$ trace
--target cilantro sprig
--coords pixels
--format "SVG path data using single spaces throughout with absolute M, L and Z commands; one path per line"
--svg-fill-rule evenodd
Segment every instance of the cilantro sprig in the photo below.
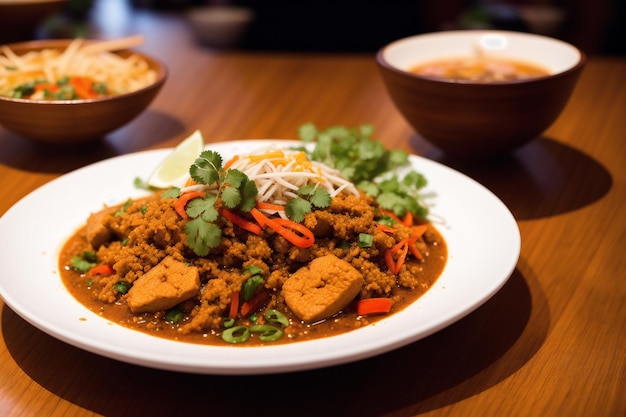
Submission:
M 195 198 L 188 203 L 185 211 L 190 219 L 184 227 L 189 247 L 199 256 L 206 256 L 212 248 L 219 246 L 221 239 L 221 228 L 215 224 L 219 217 L 219 213 L 216 205 L 218 198 L 227 209 L 238 209 L 245 212 L 249 211 L 254 207 L 258 191 L 255 183 L 249 179 L 245 173 L 235 169 L 224 170 L 223 165 L 223 159 L 219 153 L 209 150 L 204 150 L 196 159 L 189 169 L 190 177 L 198 183 L 213 186 L 218 190 L 215 194 L 209 193 L 203 198 Z
M 224 170 L 223 165 L 223 160 L 220 154 L 214 151 L 208 150 L 204 150 L 189 169 L 191 178 L 198 183 L 204 184 L 210 186 L 214 184 L 218 186 L 218 195 L 226 207 L 230 209 L 238 208 L 245 212 L 249 212 L 254 206 L 256 202 L 255 198 L 258 192 L 255 182 L 250 180 L 245 173 L 235 169 Z
M 299 223 L 303 221 L 305 214 L 311 212 L 313 208 L 326 208 L 331 204 L 332 198 L 329 192 L 325 189 L 318 186 L 318 184 L 310 184 L 295 191 L 299 197 L 294 198 L 287 203 L 285 207 L 285 214 L 292 220 Z
M 403 177 L 389 173 L 410 166 L 408 153 L 403 150 L 386 150 L 384 145 L 372 137 L 374 130 L 371 125 L 366 124 L 355 127 L 332 126 L 320 131 L 313 123 L 307 123 L 300 126 L 298 133 L 302 141 L 315 144 L 314 149 L 307 153 L 311 159 L 321 162 L 340 171 L 342 175 L 351 181 L 368 195 L 375 197 L 378 203 L 382 208 L 392 211 L 399 216 L 403 216 L 409 211 L 423 218 L 428 214 L 428 208 L 423 202 L 421 192 L 427 183 L 425 177 L 415 171 L 411 171 Z

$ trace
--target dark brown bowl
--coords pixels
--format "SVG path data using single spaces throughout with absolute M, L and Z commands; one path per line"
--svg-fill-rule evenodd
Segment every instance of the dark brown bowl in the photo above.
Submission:
M 31 39 L 35 33 L 38 26 L 42 24 L 47 17 L 51 16 L 67 7 L 69 0 L 0 0 L 0 42 L 4 43 L 21 41 Z
M 523 33 L 498 31 L 452 31 L 414 36 L 391 43 L 380 50 L 377 55 L 377 62 L 387 89 L 398 110 L 419 134 L 430 143 L 450 154 L 463 157 L 491 156 L 512 150 L 538 137 L 556 120 L 567 103 L 584 65 L 585 57 L 578 49 L 564 42 L 541 36 Z M 466 81 L 456 81 L 413 74 L 408 70 L 417 64 L 437 59 L 469 56 L 481 42 L 497 49 L 488 53 L 520 61 L 532 62 L 552 70 L 550 75 L 532 79 L 493 83 L 481 83 Z
M 148 86 L 133 92 L 101 99 L 50 101 L 19 99 L 0 96 L 0 124 L 7 129 L 36 142 L 66 144 L 92 141 L 128 123 L 146 109 L 164 84 L 167 77 L 167 70 L 164 64 L 154 58 L 140 52 L 127 50 L 116 53 L 125 57 L 132 53 L 141 56 L 157 74 L 156 81 Z M 29 51 L 50 48 L 64 49 L 72 40 L 43 40 L 18 43 L 8 45 L 18 56 Z

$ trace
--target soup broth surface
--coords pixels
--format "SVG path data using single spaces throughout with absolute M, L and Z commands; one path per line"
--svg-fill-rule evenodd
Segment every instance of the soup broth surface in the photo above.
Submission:
M 513 81 L 546 76 L 550 74 L 548 70 L 536 64 L 509 59 L 479 56 L 477 57 L 463 57 L 439 59 L 431 61 L 414 66 L 409 71 L 418 75 L 435 77 L 439 78 L 463 81 L 471 81 L 483 83 Z

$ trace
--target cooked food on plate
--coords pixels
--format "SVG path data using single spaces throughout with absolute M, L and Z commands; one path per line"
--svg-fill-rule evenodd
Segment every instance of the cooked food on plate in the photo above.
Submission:
M 59 261 L 65 286 L 84 306 L 116 323 L 161 337 L 195 343 L 256 345 L 297 342 L 335 335 L 365 326 L 399 311 L 424 294 L 440 275 L 447 260 L 447 247 L 441 234 L 427 218 L 428 211 L 421 193 L 427 181 L 418 173 L 407 169 L 409 156 L 403 151 L 389 151 L 371 137 L 371 127 L 317 129 L 309 123 L 300 128 L 301 148 L 273 146 L 225 158 L 211 149 L 203 150 L 190 167 L 186 185 L 156 190 L 146 197 L 131 199 L 91 214 L 84 225 L 64 244 Z

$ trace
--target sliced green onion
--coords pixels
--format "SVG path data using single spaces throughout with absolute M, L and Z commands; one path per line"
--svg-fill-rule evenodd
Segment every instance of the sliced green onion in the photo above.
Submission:
M 84 253 L 83 251 L 82 257 L 86 260 L 90 262 L 97 262 L 97 257 L 95 252 L 93 251 L 85 251 Z
M 258 337 L 260 340 L 269 342 L 270 341 L 275 341 L 281 338 L 283 334 L 282 330 L 276 327 L 267 325 L 257 325 L 250 326 L 249 331 L 255 333 L 260 333 Z
M 108 89 L 106 84 L 103 82 L 94 82 L 92 85 L 92 89 L 97 93 L 100 95 L 105 95 L 108 93 Z
M 241 293 L 243 300 L 248 301 L 254 296 L 256 290 L 263 282 L 263 278 L 258 275 L 254 275 L 246 280 L 242 286 Z
M 289 321 L 287 317 L 279 311 L 272 309 L 266 311 L 265 315 L 265 319 L 269 322 L 275 323 L 279 323 L 285 327 L 289 326 Z
M 364 248 L 368 248 L 372 246 L 373 241 L 373 237 L 371 234 L 361 233 L 360 233 L 358 237 L 358 241 L 357 242 L 359 246 L 360 247 Z
M 248 274 L 252 276 L 255 275 L 261 274 L 263 272 L 261 268 L 255 265 L 249 265 L 249 266 L 245 268 L 243 272 Z
M 125 281 L 119 281 L 113 286 L 116 291 L 120 293 L 124 294 L 128 292 L 132 285 L 132 284 Z
M 235 318 L 225 317 L 223 320 L 222 324 L 224 328 L 229 328 L 233 326 L 235 322 Z
M 179 322 L 183 317 L 184 316 L 183 312 L 177 309 L 172 309 L 168 311 L 167 311 L 165 315 L 165 320 L 175 323 Z
M 337 244 L 336 247 L 340 249 L 346 249 L 350 247 L 351 246 L 349 242 L 347 241 L 343 240 Z
M 384 215 L 377 220 L 378 223 L 387 226 L 392 226 L 397 223 L 394 219 L 388 216 Z
M 79 272 L 84 273 L 88 272 L 92 267 L 96 265 L 96 263 L 95 262 L 91 262 L 80 256 L 74 256 L 70 261 L 70 266 L 75 270 Z
M 221 338 L 226 342 L 234 344 L 246 342 L 250 337 L 250 330 L 245 326 L 236 326 L 224 330 L 221 334 Z
M 128 208 L 132 203 L 132 200 L 129 199 L 120 207 L 118 211 L 117 211 L 112 215 L 117 216 L 124 214 Z

